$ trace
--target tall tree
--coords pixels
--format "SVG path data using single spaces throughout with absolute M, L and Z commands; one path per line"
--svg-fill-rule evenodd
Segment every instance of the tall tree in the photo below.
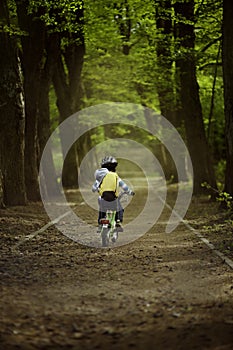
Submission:
M 57 45 L 56 60 L 53 78 L 53 83 L 57 98 L 57 102 L 60 118 L 60 122 L 62 122 L 71 115 L 81 109 L 81 99 L 82 95 L 81 82 L 81 75 L 85 52 L 84 35 L 84 4 L 82 0 L 75 4 L 75 8 L 71 7 L 67 15 L 69 15 L 70 10 L 74 13 L 70 18 L 69 28 L 60 27 L 60 33 L 57 33 Z M 79 142 L 78 145 L 73 145 L 66 157 L 64 163 L 62 180 L 64 187 L 70 187 L 77 186 L 78 180 L 78 156 L 79 148 L 82 147 Z M 60 23 L 63 23 L 62 18 L 64 14 L 61 12 L 57 12 L 56 16 Z
M 132 21 L 130 15 L 130 5 L 128 1 L 129 0 L 122 0 L 117 2 L 116 3 L 115 1 L 114 6 L 117 11 L 115 15 L 115 19 L 118 25 L 119 29 L 119 33 L 122 39 L 123 43 L 122 50 L 123 54 L 128 55 L 129 55 L 130 51 L 130 47 L 132 43 L 130 43 L 131 32 L 132 28 Z
M 9 14 L 6 0 L 0 1 L 0 21 L 2 28 L 0 32 L 0 109 L 1 113 L 0 124 L 0 172 L 2 176 L 3 200 L 6 205 L 24 205 L 26 201 L 24 178 L 24 129 L 25 123 L 24 104 L 21 68 L 17 45 L 13 36 L 9 32 L 10 25 Z
M 37 149 L 37 126 L 38 108 L 42 61 L 44 53 L 45 24 L 40 18 L 43 12 L 43 10 L 40 6 L 37 12 L 29 13 L 29 0 L 16 0 L 19 26 L 26 34 L 21 37 L 22 45 L 22 56 L 24 79 L 25 107 L 26 124 L 25 129 L 25 180 L 27 196 L 29 200 L 36 201 L 40 199 L 38 182 Z
M 44 65 L 41 74 L 40 89 L 39 94 L 38 117 L 39 121 L 38 126 L 38 138 L 39 150 L 38 161 L 40 161 L 44 148 L 49 138 L 51 133 L 50 110 L 49 92 L 51 87 L 52 81 L 52 77 L 54 73 L 54 51 L 56 51 L 56 34 L 51 34 L 46 36 L 46 57 Z M 44 195 L 55 196 L 59 194 L 59 190 L 58 186 L 56 173 L 52 154 L 52 150 L 48 143 L 47 148 L 47 157 L 46 166 L 43 170 L 43 173 L 46 178 L 46 186 Z
M 186 133 L 188 146 L 194 169 L 194 194 L 198 194 L 203 192 L 202 182 L 208 182 L 212 187 L 216 188 L 216 184 L 213 167 L 205 133 L 201 104 L 199 94 L 199 87 L 196 75 L 196 61 L 194 48 L 195 44 L 194 17 L 194 0 L 190 0 L 188 1 L 176 1 L 174 5 L 176 17 L 176 36 L 180 51 L 179 56 L 176 61 L 176 64 L 178 69 L 180 82 L 180 95 L 184 119 Z
M 173 31 L 172 22 L 172 9 L 171 0 L 161 0 L 158 2 L 156 2 L 156 17 L 157 35 L 156 42 L 157 64 L 160 75 L 159 83 L 157 85 L 157 90 L 159 99 L 161 114 L 174 124 L 176 124 L 175 117 L 173 81 L 173 74 L 172 67 L 173 63 L 172 52 L 172 35 Z
M 225 116 L 225 128 L 226 150 L 226 163 L 225 186 L 225 191 L 233 196 L 233 39 L 233 28 L 232 24 L 233 8 L 231 0 L 223 0 L 223 43 L 222 47 L 223 53 L 223 68 L 224 90 Z
M 173 55 L 172 49 L 173 43 L 173 38 L 172 5 L 171 0 L 160 0 L 159 2 L 155 1 L 156 13 L 156 20 L 157 34 L 156 43 L 157 65 L 157 69 L 159 73 L 159 80 L 156 87 L 158 96 L 161 114 L 169 120 L 175 127 L 179 127 L 181 123 L 181 119 L 175 117 L 177 116 L 176 111 L 174 91 Z M 163 166 L 165 170 L 166 178 L 173 181 L 175 184 L 178 180 L 177 173 L 175 165 L 165 147 L 161 143 L 161 153 L 163 161 Z M 180 167 L 182 165 L 184 170 L 182 173 L 184 177 L 182 180 L 187 180 L 185 168 L 185 159 L 181 157 Z

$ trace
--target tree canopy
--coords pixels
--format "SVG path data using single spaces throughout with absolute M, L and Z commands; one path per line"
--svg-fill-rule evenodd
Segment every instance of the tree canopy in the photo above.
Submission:
M 22 93 L 16 88 L 17 100 L 23 95 L 24 108 L 20 111 L 17 105 L 11 113 L 13 119 L 24 120 L 20 148 L 25 150 L 19 157 L 23 166 L 20 177 L 25 187 L 25 195 L 30 200 L 39 200 L 38 181 L 38 168 L 42 152 L 52 130 L 73 113 L 86 107 L 105 102 L 132 102 L 154 109 L 163 115 L 179 130 L 189 149 L 194 167 L 194 191 L 197 195 L 204 190 L 202 184 L 206 181 L 216 192 L 225 188 L 232 194 L 232 181 L 227 174 L 231 174 L 231 155 L 228 131 L 232 124 L 232 116 L 225 116 L 229 109 L 228 103 L 232 90 L 228 83 L 227 74 L 233 70 L 229 64 L 230 58 L 228 54 L 223 55 L 226 42 L 231 43 L 227 12 L 228 1 L 192 0 L 115 0 L 45 1 L 33 0 L 3 0 L 0 8 L 1 40 L 0 46 L 1 54 L 1 124 L 1 185 L 5 204 L 15 203 L 7 195 L 6 175 L 14 171 L 8 169 L 6 164 L 7 152 L 3 145 L 9 133 L 14 143 L 18 142 L 10 126 L 10 117 L 4 106 L 12 104 L 9 90 L 4 83 L 4 78 L 10 86 L 22 86 Z M 86 152 L 97 143 L 106 138 L 130 135 L 141 142 L 158 155 L 165 169 L 166 178 L 176 180 L 176 172 L 171 162 L 167 165 L 162 152 L 159 143 L 148 134 L 135 131 L 124 125 L 120 124 L 114 127 L 102 127 L 84 135 L 71 149 L 65 161 L 62 181 L 65 187 L 76 186 L 80 163 Z M 51 155 L 51 178 L 56 178 L 56 160 Z M 15 64 L 19 68 L 19 74 L 13 77 L 11 73 Z M 11 57 L 12 63 L 6 61 L 3 57 Z M 8 152 L 13 152 L 14 147 L 9 145 Z M 224 79 L 222 67 L 226 70 Z M 16 110 L 21 113 L 16 118 Z M 57 147 L 62 147 L 58 140 Z M 13 63 L 13 55 L 17 59 Z

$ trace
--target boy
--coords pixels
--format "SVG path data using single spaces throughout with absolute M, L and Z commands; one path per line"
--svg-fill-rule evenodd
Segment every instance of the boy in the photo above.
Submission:
M 100 224 L 100 220 L 105 217 L 107 209 L 117 210 L 116 217 L 116 226 L 118 227 L 118 231 L 123 231 L 123 230 L 120 224 L 123 220 L 123 213 L 124 211 L 118 198 L 118 188 L 121 187 L 124 191 L 130 195 L 134 195 L 134 193 L 124 182 L 118 175 L 116 172 L 116 168 L 118 164 L 117 160 L 111 156 L 107 156 L 102 160 L 100 169 L 96 170 L 95 175 L 95 182 L 92 187 L 92 192 L 97 192 L 98 191 L 100 195 L 98 200 L 99 204 L 99 211 L 98 224 Z

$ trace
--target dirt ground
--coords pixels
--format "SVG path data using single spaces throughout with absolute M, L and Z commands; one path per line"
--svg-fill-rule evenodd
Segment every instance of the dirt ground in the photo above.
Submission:
M 78 244 L 65 236 L 53 226 L 25 241 L 26 236 L 44 226 L 48 221 L 42 205 L 38 203 L 22 207 L 0 210 L 1 258 L 0 267 L 1 285 L 0 344 L 2 349 L 20 349 L 24 350 L 43 349 L 70 349 L 74 350 L 111 349 L 159 350 L 200 349 L 228 350 L 233 348 L 233 270 L 211 250 L 182 222 L 172 234 L 165 234 L 164 229 L 170 213 L 169 208 L 165 208 L 158 221 L 144 236 L 132 243 L 112 249 L 93 248 Z M 194 198 L 185 220 L 232 258 L 230 236 L 232 240 L 232 224 L 223 228 L 217 203 L 209 203 L 206 198 Z M 131 219 L 140 204 L 144 189 L 138 191 L 125 212 L 126 221 Z M 94 222 L 96 214 L 87 206 L 83 205 L 80 210 L 87 219 Z M 170 204 L 174 200 L 174 194 L 171 189 L 168 200 Z M 224 230 L 222 238 L 218 229 Z

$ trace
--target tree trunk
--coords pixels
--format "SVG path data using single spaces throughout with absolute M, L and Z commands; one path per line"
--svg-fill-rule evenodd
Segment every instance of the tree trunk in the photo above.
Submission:
M 57 98 L 57 105 L 59 112 L 59 120 L 61 124 L 67 118 L 73 114 L 72 107 L 72 100 L 70 94 L 69 87 L 66 81 L 66 76 L 61 54 L 58 57 L 55 71 L 53 77 L 53 83 L 55 90 Z M 78 168 L 76 148 L 74 144 L 70 149 L 64 160 L 62 178 L 62 182 L 63 186 L 67 188 L 71 188 L 77 186 L 78 182 Z M 64 157 L 65 156 L 64 151 L 65 146 L 66 142 L 61 136 L 61 145 Z
M 68 69 L 69 93 L 71 100 L 71 108 L 73 114 L 81 109 L 82 88 L 81 87 L 81 75 L 84 57 L 85 51 L 84 43 L 84 39 L 85 38 L 81 37 L 81 42 L 77 44 L 78 43 L 71 43 L 66 49 L 64 53 L 65 62 Z M 66 187 L 77 187 L 78 181 L 79 167 L 84 156 L 85 149 L 85 145 L 82 141 L 83 138 L 79 138 L 75 144 L 71 148 L 68 154 L 64 164 L 63 175 L 63 182 Z M 69 182 L 67 185 L 67 178 L 69 178 Z M 72 172 L 69 170 L 74 169 Z M 85 134 L 84 139 L 86 140 Z
M 158 83 L 156 88 L 157 90 L 159 101 L 161 114 L 172 123 L 175 127 L 179 127 L 181 124 L 181 120 L 177 117 L 175 105 L 174 86 L 174 80 L 172 68 L 173 63 L 171 50 L 173 29 L 172 25 L 171 0 L 160 0 L 156 8 L 156 24 L 158 33 L 156 42 L 157 64 L 159 75 Z M 174 183 L 178 183 L 178 175 L 174 164 L 169 153 L 163 145 L 161 145 L 161 153 L 166 179 L 170 180 Z M 182 181 L 187 181 L 187 176 L 185 168 L 185 159 L 181 158 L 180 161 L 180 166 L 183 167 L 182 176 Z
M 122 50 L 122 51 L 124 55 L 129 55 L 131 46 L 130 39 L 131 35 L 132 25 L 130 15 L 130 6 L 128 2 L 128 0 L 122 0 L 118 3 L 114 3 L 114 8 L 118 11 L 116 16 L 115 14 L 115 19 L 117 23 L 119 28 L 119 32 L 122 38 L 123 43 Z
M 16 43 L 12 37 L 8 33 L 1 31 L 0 34 L 0 109 L 1 113 L 0 124 L 0 167 L 1 181 L 3 189 L 3 202 L 7 205 L 25 205 L 26 201 L 24 177 L 24 132 L 25 120 L 23 94 L 23 89 L 21 75 L 21 68 Z M 0 2 L 0 22 L 9 25 L 7 2 L 4 0 Z
M 5 208 L 3 197 L 3 178 L 1 170 L 1 159 L 0 162 L 0 209 Z
M 60 122 L 62 122 L 74 113 L 81 109 L 81 98 L 82 94 L 81 85 L 81 75 L 85 51 L 83 25 L 83 6 L 80 5 L 80 8 L 76 10 L 76 16 L 80 29 L 77 33 L 61 33 L 67 40 L 68 44 L 62 51 L 60 42 L 57 43 L 57 59 L 56 66 L 53 77 L 53 82 L 57 98 L 57 102 L 60 118 Z M 64 161 L 62 181 L 64 187 L 76 187 L 78 183 L 78 153 L 77 146 L 74 144 L 70 149 Z M 78 142 L 78 149 L 83 147 Z M 63 140 L 61 142 L 62 149 L 64 149 Z M 65 68 L 63 58 L 65 59 L 66 66 Z M 66 73 L 66 67 L 68 71 L 68 77 Z
M 54 37 L 55 36 L 51 35 L 47 47 L 47 58 L 41 75 L 41 79 L 39 99 L 39 112 L 38 116 L 39 120 L 38 127 L 39 156 L 39 160 L 40 160 L 45 146 L 51 134 L 50 129 L 50 121 L 49 98 L 49 91 L 51 83 L 53 71 L 53 61 L 54 55 L 52 55 L 53 49 Z M 60 193 L 59 188 L 57 182 L 57 178 L 52 155 L 52 151 L 50 148 L 47 152 L 46 168 L 43 168 L 43 173 L 46 177 L 46 182 L 47 188 L 43 190 L 47 192 L 43 195 L 49 195 L 49 197 L 56 197 Z
M 17 7 L 18 19 L 21 30 L 22 28 L 28 35 L 21 37 L 22 47 L 23 66 L 24 78 L 25 106 L 26 125 L 25 132 L 25 180 L 27 196 L 29 200 L 36 201 L 40 199 L 38 180 L 37 144 L 37 118 L 38 108 L 39 92 L 41 73 L 41 67 L 44 50 L 44 41 L 45 27 L 43 22 L 35 15 L 29 15 L 27 12 L 28 6 L 28 0 L 16 0 Z
M 224 94 L 225 114 L 225 128 L 226 150 L 226 162 L 225 185 L 225 191 L 233 196 L 233 40 L 232 42 L 233 34 L 233 28 L 232 23 L 233 9 L 231 0 L 223 0 L 223 65 Z
M 184 118 L 188 147 L 192 161 L 194 172 L 194 194 L 198 194 L 203 193 L 202 183 L 206 182 L 216 189 L 216 184 L 213 167 L 211 160 L 210 151 L 208 147 L 204 126 L 202 114 L 202 109 L 199 96 L 199 88 L 196 76 L 196 66 L 194 50 L 195 41 L 194 24 L 192 24 L 194 20 L 194 1 L 191 0 L 187 2 L 176 2 L 174 6 L 177 20 L 176 27 L 176 38 L 178 38 L 180 47 L 180 55 L 176 63 L 179 71 L 180 87 L 180 95 Z
M 172 123 L 175 125 L 174 102 L 173 82 L 172 63 L 173 65 L 171 48 L 172 40 L 171 36 L 172 34 L 171 4 L 171 0 L 160 0 L 156 8 L 156 24 L 158 33 L 156 39 L 157 66 L 160 77 L 159 82 L 157 86 L 157 90 L 159 99 L 161 114 L 165 117 Z

